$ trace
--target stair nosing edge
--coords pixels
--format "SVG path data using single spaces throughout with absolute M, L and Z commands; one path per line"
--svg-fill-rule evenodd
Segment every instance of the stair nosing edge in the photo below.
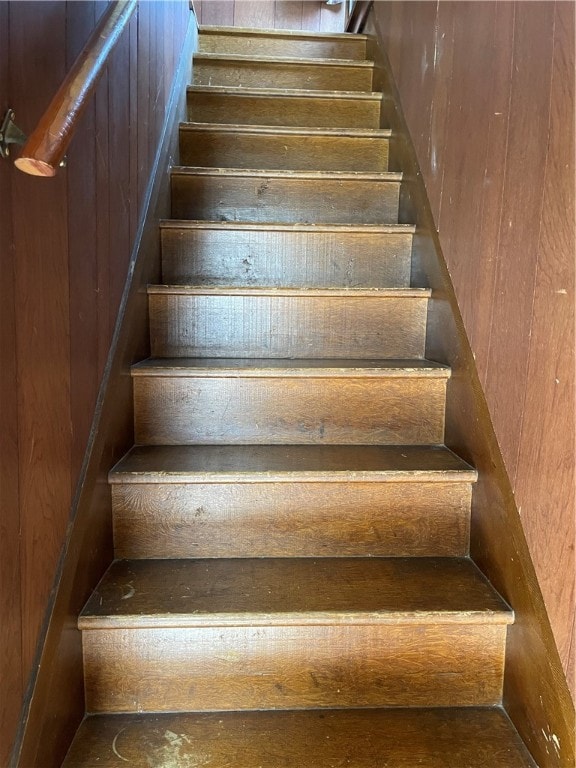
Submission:
M 514 623 L 514 611 L 503 608 L 499 611 L 411 611 L 359 612 L 354 615 L 344 611 L 304 611 L 279 613 L 272 617 L 269 613 L 175 614 L 100 616 L 81 614 L 78 621 L 78 628 L 84 631 L 90 630 L 97 631 L 116 629 L 132 629 L 161 628 L 190 629 L 206 627 L 240 627 L 325 626 L 422 625 L 430 624 L 495 625 L 508 625 Z
M 188 166 L 174 165 L 170 170 L 170 176 L 196 176 L 224 178 L 228 177 L 247 178 L 271 178 L 304 180 L 308 179 L 316 181 L 369 181 L 379 183 L 400 183 L 403 179 L 403 173 L 386 171 L 372 173 L 360 171 L 356 172 L 344 171 L 318 171 L 302 170 L 268 169 L 221 168 L 198 166 Z
M 304 98 L 332 98 L 351 99 L 370 101 L 382 101 L 387 98 L 385 94 L 377 91 L 334 91 L 307 89 L 289 89 L 257 88 L 237 86 L 223 86 L 187 85 L 187 94 L 200 93 L 208 93 L 245 96 L 281 97 Z
M 186 120 L 179 123 L 179 131 L 202 132 L 245 133 L 293 135 L 295 136 L 304 135 L 341 138 L 365 138 L 388 139 L 393 135 L 392 128 L 339 128 L 304 126 L 278 126 L 261 124 L 208 123 Z
M 384 224 L 380 225 L 370 224 L 306 223 L 274 223 L 243 221 L 198 220 L 192 219 L 171 219 L 160 219 L 160 229 L 187 229 L 191 230 L 204 229 L 253 229 L 261 231 L 302 231 L 314 233 L 327 232 L 351 232 L 363 234 L 415 234 L 417 230 L 416 225 L 404 224 Z
M 363 59 L 346 59 L 322 57 L 317 58 L 282 56 L 251 55 L 239 53 L 211 52 L 197 50 L 193 55 L 194 60 L 216 61 L 250 63 L 257 63 L 300 66 L 346 67 L 370 70 L 374 70 L 377 66 L 373 60 Z

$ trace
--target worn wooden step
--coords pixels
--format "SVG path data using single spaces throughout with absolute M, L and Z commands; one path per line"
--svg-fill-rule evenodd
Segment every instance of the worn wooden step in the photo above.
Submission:
M 63 768 L 124 768 L 125 762 L 137 766 L 169 766 L 219 768 L 227 764 L 239 768 L 335 768 L 342 765 L 351 768 L 374 768 L 379 765 L 394 768 L 445 768 L 450 765 L 460 768 L 537 768 L 505 712 L 499 708 L 435 708 L 245 712 L 129 714 L 88 716 L 83 722 L 63 764 Z
M 345 91 L 373 91 L 374 63 L 369 61 L 326 59 L 281 58 L 264 56 L 212 53 L 199 53 L 194 54 L 193 81 L 194 85 L 234 87 L 264 87 L 288 89 L 289 88 L 332 91 L 338 89 Z
M 468 553 L 471 484 L 476 480 L 476 471 L 443 446 L 208 446 L 136 446 L 111 472 L 115 551 L 118 558 L 329 556 L 462 556 Z
M 215 86 L 190 86 L 187 91 L 188 101 L 188 120 L 198 122 L 311 127 L 379 128 L 382 99 L 382 93 L 368 93 L 335 91 L 283 90 L 279 89 L 219 87 Z
M 182 219 L 262 222 L 392 224 L 398 222 L 398 208 L 401 173 L 351 173 L 273 170 L 219 169 L 180 166 L 172 168 L 171 177 L 172 199 L 172 217 Z
M 307 128 L 233 125 L 189 122 L 180 125 L 180 165 L 212 167 L 373 172 L 387 171 L 390 129 L 349 129 Z
M 176 220 L 165 220 L 161 224 L 163 282 L 171 284 L 210 285 L 259 285 L 293 287 L 409 287 L 410 281 L 412 241 L 415 228 L 408 225 L 356 225 L 296 224 L 280 225 L 234 222 L 211 222 Z
M 110 567 L 79 618 L 83 635 L 87 712 L 211 710 L 328 707 L 495 705 L 501 700 L 506 627 L 514 615 L 471 561 L 457 558 L 385 558 L 259 559 L 159 560 L 118 561 Z
M 449 368 L 429 361 L 310 360 L 256 359 L 183 359 L 146 360 L 133 367 L 136 443 L 146 445 L 195 444 L 443 444 L 445 393 Z
M 238 287 L 203 287 L 155 285 L 148 288 L 149 297 L 151 353 L 153 357 L 202 357 L 355 358 L 378 359 L 391 358 L 418 359 L 424 356 L 429 289 L 368 289 L 315 288 L 311 289 Z
M 318 34 L 313 32 L 282 30 L 261 30 L 233 27 L 200 26 L 199 51 L 205 53 L 219 53 L 272 56 L 277 57 L 286 56 L 292 58 L 302 57 L 309 58 L 349 59 L 362 60 L 367 57 L 367 37 L 363 35 L 349 34 Z

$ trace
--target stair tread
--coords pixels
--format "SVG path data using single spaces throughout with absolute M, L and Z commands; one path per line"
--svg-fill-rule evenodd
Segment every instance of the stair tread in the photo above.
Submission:
M 182 482 L 207 482 L 209 478 L 216 482 L 295 482 L 299 480 L 335 482 L 365 482 L 369 480 L 415 482 L 421 481 L 458 482 L 475 482 L 477 471 L 444 446 L 390 446 L 290 445 L 229 445 L 191 445 L 187 446 L 136 446 L 111 470 L 109 478 L 111 483 Z
M 407 288 L 403 287 L 393 288 L 367 287 L 366 286 L 345 288 L 335 287 L 291 287 L 259 286 L 227 286 L 168 284 L 154 284 L 147 287 L 148 294 L 176 294 L 196 296 L 291 296 L 300 298 L 309 297 L 340 297 L 369 299 L 370 298 L 426 298 L 432 295 L 431 289 L 423 288 Z
M 466 558 L 448 557 L 399 558 L 394 557 L 329 557 L 325 558 L 264 558 L 149 560 L 118 560 L 111 565 L 80 615 L 79 629 L 98 629 L 120 627 L 268 626 L 335 624 L 416 623 L 510 624 L 513 620 L 513 613 L 472 561 Z
M 258 36 L 270 38 L 278 37 L 315 39 L 324 40 L 362 40 L 366 41 L 370 38 L 366 35 L 353 33 L 322 33 L 304 30 L 272 29 L 207 25 L 200 25 L 199 30 L 200 34 L 210 34 L 240 36 Z
M 317 359 L 251 358 L 149 358 L 135 364 L 132 368 L 132 376 L 220 376 L 281 377 L 285 376 L 298 377 L 366 377 L 383 376 L 449 378 L 450 368 L 442 364 L 425 360 L 411 359 L 407 360 Z
M 206 220 L 178 219 L 162 219 L 160 223 L 161 229 L 234 229 L 264 231 L 311 232 L 350 232 L 373 233 L 410 234 L 416 233 L 416 226 L 408 224 L 367 224 L 357 223 L 353 224 L 331 223 L 279 223 L 220 220 L 210 221 Z
M 381 128 L 346 128 L 279 126 L 242 124 L 216 123 L 208 123 L 188 121 L 180 123 L 180 130 L 200 132 L 215 132 L 261 134 L 286 135 L 293 136 L 334 137 L 371 138 L 389 138 L 393 135 L 391 129 Z
M 382 101 L 385 97 L 382 92 L 372 91 L 354 91 L 336 90 L 332 91 L 308 89 L 256 88 L 252 87 L 221 85 L 188 85 L 186 93 L 202 92 L 250 96 L 279 97 L 296 97 L 327 98 L 332 99 L 336 98 L 361 100 Z
M 128 762 L 134 765 L 172 765 L 220 768 L 224 765 L 233 765 L 237 768 L 277 768 L 281 765 L 290 768 L 334 768 L 345 765 L 351 768 L 372 768 L 377 765 L 395 768 L 445 768 L 449 764 L 463 768 L 532 768 L 536 766 L 506 714 L 499 708 L 452 707 L 432 708 L 285 711 L 98 715 L 88 717 L 83 721 L 62 768 L 119 768 Z
M 384 172 L 370 173 L 361 171 L 357 172 L 295 170 L 275 169 L 254 169 L 220 168 L 193 166 L 172 166 L 171 175 L 190 175 L 197 176 L 269 178 L 300 179 L 350 181 L 362 181 L 391 182 L 402 181 L 403 176 L 402 172 Z
M 231 64 L 252 62 L 257 63 L 277 63 L 281 65 L 294 65 L 298 66 L 305 65 L 336 67 L 353 67 L 365 69 L 374 69 L 374 61 L 365 60 L 338 58 L 320 58 L 256 55 L 250 55 L 237 53 L 203 52 L 194 52 L 194 59 L 197 63 L 203 60 L 208 61 L 215 61 L 222 60 Z

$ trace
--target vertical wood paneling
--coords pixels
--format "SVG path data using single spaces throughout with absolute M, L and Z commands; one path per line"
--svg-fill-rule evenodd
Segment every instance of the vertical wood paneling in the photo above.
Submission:
M 15 278 L 15 309 L 18 376 L 19 461 L 23 635 L 22 649 L 24 674 L 31 668 L 36 649 L 36 643 L 63 538 L 71 496 L 70 484 L 71 434 L 69 383 L 70 364 L 69 331 L 69 291 L 66 175 L 61 175 L 42 186 L 32 177 L 14 173 L 12 191 L 13 235 L 17 254 Z M 66 72 L 66 4 L 56 2 L 10 4 L 11 85 L 15 108 L 24 131 L 31 130 L 57 89 Z M 38 24 L 40 14 L 45 23 Z
M 329 32 L 343 32 L 346 20 L 346 10 L 345 3 L 330 7 L 319 0 L 195 0 L 195 6 L 199 23 L 205 25 L 299 30 Z
M 499 230 L 504 190 L 504 177 L 502 171 L 506 164 L 511 74 L 503 78 L 502 73 L 511 73 L 513 48 L 509 43 L 514 35 L 515 3 L 497 3 L 492 6 L 494 13 L 492 38 L 489 57 L 484 56 L 482 70 L 487 91 L 480 103 L 469 101 L 479 128 L 486 133 L 485 166 L 481 177 L 482 185 L 477 190 L 476 204 L 470 203 L 475 224 L 473 246 L 474 258 L 467 257 L 471 245 L 465 229 L 455 226 L 456 216 L 454 211 L 452 222 L 442 227 L 453 240 L 450 246 L 456 270 L 461 269 L 461 277 L 455 276 L 457 291 L 469 335 L 474 348 L 482 385 L 486 385 L 486 362 L 490 342 L 492 317 L 486 306 L 492 306 L 494 299 L 499 248 Z M 457 200 L 460 190 L 453 184 L 453 192 L 448 191 L 443 200 L 442 217 L 452 194 Z M 479 130 L 474 130 L 475 141 L 480 141 Z M 457 215 L 470 215 L 470 207 Z M 458 142 L 455 134 L 449 141 Z M 482 87 L 479 83 L 475 86 L 482 91 Z M 482 58 L 481 48 L 478 56 Z
M 258 0 L 258 3 L 251 0 L 235 0 L 234 7 L 234 26 L 241 27 L 270 29 L 274 28 L 275 4 L 275 0 Z
M 574 380 L 574 263 L 575 245 L 574 222 L 567 212 L 574 212 L 574 65 L 574 4 L 559 2 L 555 9 L 549 132 L 544 177 L 544 202 L 540 224 L 527 378 L 515 495 L 522 510 L 538 509 L 538 515 L 523 515 L 536 562 L 548 564 L 540 573 L 541 587 L 550 604 L 556 606 L 557 623 L 566 629 L 557 635 L 560 654 L 570 665 L 568 677 L 574 692 L 574 603 L 574 545 L 575 541 L 574 492 L 575 385 Z M 546 422 L 540 417 L 546 413 Z
M 147 98 L 150 98 L 150 32 L 152 3 L 140 3 L 138 10 L 137 22 L 138 30 L 138 50 L 136 74 L 138 91 L 137 96 L 138 119 L 135 127 L 136 137 L 138 179 L 137 202 L 138 211 L 140 210 L 143 202 L 143 198 L 147 183 L 146 170 L 148 166 L 150 135 L 150 121 L 149 110 L 140 108 Z
M 545 2 L 517 3 L 515 18 L 509 129 L 499 239 L 499 256 L 495 283 L 508 289 L 496 291 L 492 311 L 492 333 L 486 366 L 487 374 L 485 389 L 499 441 L 513 485 L 516 475 L 521 424 L 526 382 L 540 219 L 542 204 L 550 93 L 554 4 Z
M 283 2 L 276 2 L 274 12 L 274 28 L 279 29 L 301 30 L 303 18 L 303 0 L 286 0 Z
M 333 5 L 329 6 L 324 3 L 320 4 L 321 11 L 320 14 L 320 31 L 328 33 L 333 32 L 337 33 L 344 32 L 346 23 L 346 3 L 344 2 L 337 5 Z
M 21 648 L 21 613 L 19 543 L 20 516 L 18 482 L 18 441 L 17 374 L 14 291 L 16 253 L 13 245 L 12 226 L 9 203 L 11 196 L 11 166 L 0 160 L 0 294 L 0 480 L 0 678 L 3 692 L 0 696 L 0 765 L 7 765 L 12 735 L 18 722 L 18 707 L 13 705 L 20 700 L 23 690 Z M 0 114 L 4 116 L 9 104 L 9 4 L 3 1 L 0 5 L 0 50 L 6 53 L 0 57 Z
M 130 228 L 130 81 L 129 29 L 123 35 L 112 54 L 109 62 L 108 73 L 115 73 L 108 79 L 108 113 L 114 116 L 114 120 L 109 123 L 108 146 L 108 167 L 109 209 L 98 211 L 98 218 L 108 216 L 109 224 L 108 252 L 102 255 L 108 262 L 108 306 L 110 334 L 107 339 L 108 346 L 114 326 L 124 286 L 131 245 Z M 154 136 L 158 135 L 161 126 L 157 126 Z M 110 175 L 110 169 L 114 169 L 114 174 Z
M 107 357 L 144 195 L 166 112 L 166 103 L 189 19 L 188 0 L 169 2 L 142 2 L 117 47 L 69 148 L 67 167 L 53 179 L 41 180 L 24 175 L 5 163 L 0 163 L 0 227 L 2 270 L 0 309 L 2 360 L 0 382 L 2 437 L 0 443 L 1 495 L 0 535 L 1 615 L 0 765 L 6 765 L 24 689 L 27 685 L 70 514 L 70 506 L 85 452 L 101 378 Z M 0 3 L 0 99 L 3 115 L 9 99 L 25 132 L 33 128 L 108 3 L 92 0 L 84 2 L 54 2 Z M 61 641 L 70 647 L 70 661 L 79 649 L 72 632 Z M 94 538 L 92 548 L 101 548 L 105 535 L 100 532 Z M 99 515 L 105 520 L 105 499 L 99 499 Z M 80 682 L 69 695 L 82 696 Z
M 99 384 L 99 372 L 93 364 L 98 358 L 98 340 L 93 331 L 98 322 L 98 295 L 95 289 L 97 277 L 96 200 L 95 169 L 96 162 L 94 133 L 95 129 L 95 108 L 92 102 L 87 108 L 76 136 L 67 154 L 68 162 L 66 173 L 68 185 L 68 235 L 70 302 L 70 358 L 72 362 L 70 376 L 71 419 L 73 427 L 71 459 L 71 493 L 74 492 L 90 427 Z M 89 36 L 96 22 L 95 4 L 67 2 L 67 32 L 66 69 L 70 68 Z M 84 173 L 74 173 L 74 168 L 82 168 Z
M 574 356 L 573 327 L 574 233 L 573 212 L 573 127 L 574 123 L 573 4 L 560 2 L 501 2 L 485 3 L 378 2 L 376 8 L 405 113 L 426 183 L 444 252 L 449 265 L 503 455 L 512 480 L 527 537 L 565 668 L 574 653 L 574 533 L 573 522 L 574 448 L 569 425 L 573 425 L 574 393 L 571 386 Z

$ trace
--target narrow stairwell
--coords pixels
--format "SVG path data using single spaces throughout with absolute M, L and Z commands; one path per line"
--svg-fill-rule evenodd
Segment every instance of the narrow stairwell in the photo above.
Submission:
M 397 223 L 402 174 L 388 171 L 389 130 L 380 126 L 381 93 L 372 92 L 373 64 L 367 58 L 364 35 L 320 35 L 206 28 L 202 31 L 189 94 L 189 122 L 180 128 L 180 165 L 172 171 L 172 219 L 161 223 L 163 284 L 149 287 L 151 358 L 133 366 L 136 447 L 111 471 L 116 558 L 82 613 L 87 715 L 63 765 L 270 768 L 386 767 L 525 768 L 535 765 L 501 706 L 506 635 L 513 613 L 469 557 L 470 499 L 476 471 L 443 445 L 448 367 L 424 358 L 429 289 L 411 285 L 412 225 Z

